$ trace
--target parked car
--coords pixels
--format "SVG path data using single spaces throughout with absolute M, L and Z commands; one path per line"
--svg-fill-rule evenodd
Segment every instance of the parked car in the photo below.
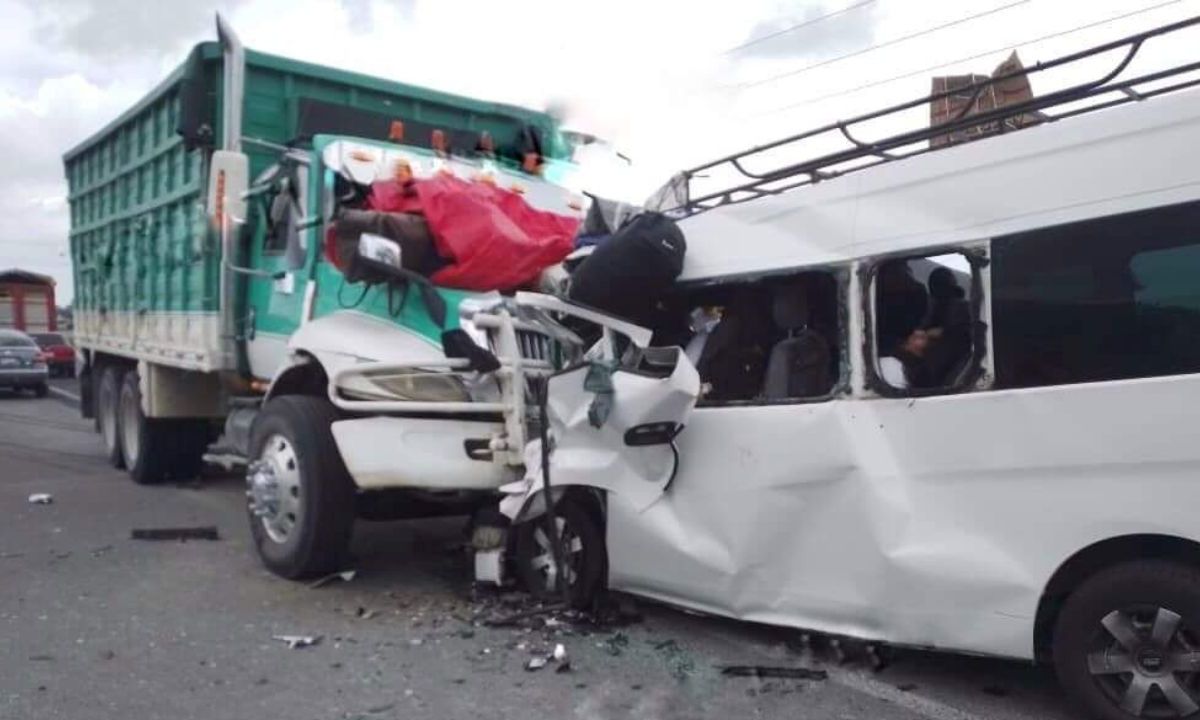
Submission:
M 0 387 L 8 387 L 18 391 L 31 388 L 39 398 L 48 395 L 48 369 L 45 354 L 30 336 L 20 331 L 4 329 L 0 331 Z
M 47 356 L 47 364 L 50 377 L 75 377 L 75 350 L 68 342 L 63 334 L 55 332 L 47 332 L 45 333 L 31 333 L 30 336 Z

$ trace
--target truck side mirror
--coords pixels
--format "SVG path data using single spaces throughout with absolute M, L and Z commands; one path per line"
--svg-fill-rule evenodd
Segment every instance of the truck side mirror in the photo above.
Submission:
M 243 223 L 246 216 L 246 201 L 245 196 L 249 181 L 249 164 L 247 156 L 243 153 L 219 150 L 212 153 L 209 175 L 206 207 L 207 213 L 217 228 L 223 228 L 228 223 Z

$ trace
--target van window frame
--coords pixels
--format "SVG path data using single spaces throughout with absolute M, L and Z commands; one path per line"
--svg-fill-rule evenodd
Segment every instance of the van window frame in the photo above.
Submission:
M 684 281 L 675 284 L 672 293 L 685 294 L 712 287 L 726 287 L 742 283 L 755 283 L 819 272 L 827 273 L 833 277 L 835 284 L 836 301 L 838 371 L 829 392 L 819 396 L 792 398 L 706 401 L 703 397 L 697 398 L 696 409 L 763 407 L 811 404 L 827 402 L 850 394 L 852 377 L 851 364 L 848 302 L 852 275 L 851 262 L 830 263 L 734 274 Z
M 984 312 L 991 304 L 985 301 L 990 295 L 990 287 L 984 287 L 989 274 L 983 271 L 990 265 L 990 238 L 952 245 L 932 246 L 880 254 L 860 259 L 857 271 L 860 287 L 860 305 L 862 321 L 862 353 L 864 389 L 884 398 L 916 398 L 959 395 L 988 389 L 991 381 L 988 371 L 991 350 L 989 342 L 991 317 L 984 317 Z M 970 368 L 959 383 L 953 386 L 930 388 L 895 388 L 882 378 L 878 369 L 877 325 L 876 318 L 876 283 L 880 268 L 889 262 L 923 259 L 950 254 L 960 254 L 966 259 L 971 269 L 972 286 L 969 295 L 972 318 L 972 347 Z

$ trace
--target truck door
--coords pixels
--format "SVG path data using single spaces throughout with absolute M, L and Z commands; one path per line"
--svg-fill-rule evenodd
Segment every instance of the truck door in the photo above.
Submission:
M 310 168 L 305 158 L 287 155 L 259 178 L 250 210 L 252 233 L 248 263 L 255 273 L 248 276 L 244 324 L 248 362 L 253 376 L 262 379 L 271 379 L 286 360 L 288 339 L 305 319 L 313 290 L 309 285 L 317 223 L 310 221 L 309 208 L 315 205 L 310 196 Z

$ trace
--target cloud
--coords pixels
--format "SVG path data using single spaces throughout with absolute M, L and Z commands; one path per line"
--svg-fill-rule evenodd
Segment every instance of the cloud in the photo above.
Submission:
M 63 49 L 101 60 L 124 59 L 132 54 L 143 55 L 174 50 L 181 40 L 188 40 L 211 32 L 215 11 L 231 12 L 246 0 L 223 0 L 207 3 L 172 0 L 57 0 L 52 3 L 30 0 L 30 4 L 36 8 L 42 35 Z
M 42 79 L 33 95 L 26 97 L 0 92 L 0 156 L 11 171 L 0 178 L 0 267 L 18 266 L 54 275 L 60 283 L 60 297 L 68 302 L 73 294 L 66 250 L 68 243 L 68 220 L 61 154 L 69 145 L 81 140 L 136 99 L 142 88 L 118 85 L 97 86 L 78 73 Z
M 823 3 L 805 5 L 797 11 L 781 16 L 760 21 L 752 27 L 736 53 L 747 58 L 778 58 L 829 57 L 871 45 L 875 38 L 874 6 L 870 5 L 837 7 Z

